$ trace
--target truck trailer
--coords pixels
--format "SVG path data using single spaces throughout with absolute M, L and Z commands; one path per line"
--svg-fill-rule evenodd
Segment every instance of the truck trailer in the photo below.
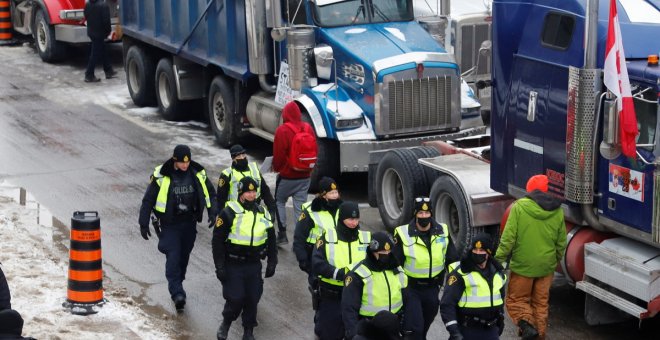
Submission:
M 634 157 L 627 157 L 621 153 L 617 100 L 602 83 L 610 0 L 494 0 L 492 4 L 491 91 L 491 119 L 490 134 L 443 143 L 432 142 L 412 148 L 396 149 L 372 154 L 370 184 L 375 189 L 369 203 L 377 205 L 387 227 L 393 228 L 408 221 L 412 214 L 409 206 L 416 195 L 430 195 L 437 220 L 448 224 L 453 240 L 462 252 L 476 232 L 485 230 L 496 236 L 506 223 L 508 208 L 513 200 L 525 196 L 525 183 L 532 175 L 545 174 L 550 179 L 549 192 L 562 199 L 568 238 L 566 253 L 558 269 L 576 288 L 585 292 L 585 320 L 591 325 L 619 321 L 624 316 L 646 319 L 655 316 L 660 309 L 660 128 L 658 95 L 660 91 L 659 41 L 653 37 L 660 35 L 660 2 L 649 0 L 617 1 L 622 38 L 639 133 Z M 421 154 L 435 154 L 424 159 Z
M 431 15 L 415 19 L 413 0 L 255 0 L 235 1 L 213 0 L 168 1 L 158 0 L 120 0 L 120 17 L 122 25 L 125 67 L 129 92 L 134 103 L 139 106 L 157 104 L 162 116 L 169 120 L 189 119 L 198 114 L 200 103 L 218 143 L 225 148 L 250 135 L 272 141 L 277 127 L 282 123 L 281 110 L 286 102 L 294 100 L 316 132 L 318 156 L 311 184 L 320 176 L 336 176 L 344 172 L 367 172 L 370 151 L 418 144 L 422 142 L 468 135 L 484 130 L 483 125 L 462 129 L 461 74 L 454 55 L 445 49 L 446 36 L 450 29 L 448 0 L 429 7 Z M 487 40 L 488 36 L 465 33 L 464 38 Z M 465 44 L 462 50 L 466 56 L 474 44 Z M 472 114 L 479 103 L 464 110 L 464 114 Z M 489 26 L 491 22 L 473 23 L 468 26 Z

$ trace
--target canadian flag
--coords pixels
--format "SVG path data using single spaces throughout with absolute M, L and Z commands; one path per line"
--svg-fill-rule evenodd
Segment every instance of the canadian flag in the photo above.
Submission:
M 606 87 L 618 98 L 619 124 L 620 139 L 622 147 L 622 153 L 628 157 L 635 157 L 636 153 L 636 137 L 638 133 L 637 121 L 634 106 L 628 74 L 626 66 L 621 32 L 617 13 L 616 0 L 610 0 L 610 8 L 608 29 L 608 33 L 606 43 L 606 55 L 604 69 L 604 82 Z

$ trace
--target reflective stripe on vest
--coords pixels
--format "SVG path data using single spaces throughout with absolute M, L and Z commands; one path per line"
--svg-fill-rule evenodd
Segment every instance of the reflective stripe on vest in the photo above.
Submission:
M 345 268 L 350 268 L 357 263 L 363 260 L 366 256 L 367 247 L 371 240 L 371 232 L 358 230 L 358 240 L 349 243 L 338 239 L 337 233 L 336 229 L 328 229 L 325 233 L 325 253 L 328 263 L 339 270 L 343 270 Z M 319 276 L 322 281 L 338 286 L 343 286 L 343 282 L 332 278 L 327 278 Z
M 235 215 L 228 237 L 228 241 L 233 244 L 247 246 L 260 246 L 266 243 L 267 237 L 267 230 L 272 227 L 268 211 L 255 213 L 252 211 L 247 211 L 236 201 L 228 201 L 228 206 L 234 211 Z
M 506 279 L 505 275 L 498 273 L 493 277 L 493 291 L 492 298 L 488 283 L 482 275 L 475 271 L 465 274 L 459 267 L 457 273 L 461 275 L 465 284 L 465 289 L 461 298 L 458 303 L 458 306 L 462 308 L 481 308 L 499 306 L 503 304 L 503 301 L 500 292 L 501 289 L 504 285 Z
M 387 270 L 380 272 L 373 272 L 363 264 L 361 264 L 353 270 L 362 280 L 364 284 L 359 314 L 368 317 L 372 317 L 382 310 L 387 310 L 393 313 L 397 313 L 403 306 L 403 302 L 401 290 L 407 286 L 407 278 L 401 267 L 397 267 L 398 274 L 391 270 Z
M 332 214 L 326 210 L 318 211 L 311 211 L 311 201 L 303 204 L 301 209 L 314 221 L 314 227 L 310 229 L 306 242 L 310 244 L 315 244 L 319 236 L 326 230 L 330 228 L 335 229 L 336 225 L 336 221 Z
M 162 164 L 154 169 L 153 176 L 156 180 L 157 185 L 159 185 L 159 190 L 156 201 L 155 207 L 154 208 L 156 212 L 165 213 L 166 209 L 168 196 L 169 188 L 171 181 L 169 176 L 163 176 L 160 172 Z M 206 184 L 206 180 L 207 178 L 205 170 L 196 173 L 196 177 L 200 183 L 204 194 L 206 208 L 211 208 L 211 201 Z
M 403 252 L 405 257 L 404 268 L 405 273 L 410 277 L 417 278 L 432 278 L 438 275 L 444 268 L 445 256 L 448 244 L 448 227 L 444 224 L 440 224 L 443 230 L 443 235 L 432 235 L 430 241 L 430 252 L 423 240 L 417 236 L 411 237 L 408 232 L 408 225 L 404 225 L 397 227 L 395 232 L 400 236 L 403 244 Z
M 230 201 L 238 201 L 238 184 L 241 179 L 247 176 L 251 177 L 255 180 L 258 185 L 257 192 L 257 200 L 260 196 L 261 192 L 261 174 L 256 163 L 254 162 L 248 162 L 248 171 L 241 172 L 237 170 L 232 167 L 226 169 L 222 171 L 222 174 L 229 178 L 230 178 L 229 188 L 227 201 L 225 204 L 225 208 Z

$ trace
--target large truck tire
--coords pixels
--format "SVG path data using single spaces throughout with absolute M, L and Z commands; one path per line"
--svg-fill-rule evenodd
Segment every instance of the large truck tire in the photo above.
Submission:
M 41 59 L 45 62 L 55 62 L 63 59 L 66 53 L 66 46 L 61 42 L 56 41 L 55 36 L 55 30 L 53 26 L 49 24 L 43 11 L 40 8 L 35 15 L 35 21 L 33 31 L 36 49 Z
M 317 138 L 317 162 L 313 171 L 310 177 L 310 185 L 309 192 L 316 193 L 319 191 L 319 180 L 325 176 L 330 177 L 337 181 L 339 176 L 339 150 L 338 143 L 333 140 L 322 138 Z
M 234 95 L 229 82 L 223 76 L 219 75 L 213 79 L 209 88 L 208 101 L 209 123 L 219 145 L 225 148 L 227 148 L 236 143 L 240 119 L 236 116 L 235 112 Z
M 429 197 L 431 183 L 432 185 L 438 176 L 440 175 L 438 171 L 432 168 L 420 165 L 418 165 L 422 168 L 426 182 L 424 186 L 424 191 L 417 194 Z M 440 151 L 433 147 L 427 146 L 421 146 L 417 147 L 414 147 L 410 149 L 415 155 L 417 159 L 424 158 L 431 158 L 436 157 L 441 155 Z
M 126 77 L 129 93 L 134 104 L 140 107 L 149 106 L 156 104 L 155 85 L 154 86 L 155 72 L 155 65 L 154 61 L 140 45 L 131 45 L 126 53 L 125 62 L 125 67 Z
M 158 62 L 155 72 L 155 90 L 158 107 L 163 118 L 170 121 L 177 121 L 182 120 L 186 103 L 178 99 L 177 93 L 176 82 L 172 63 L 169 58 L 165 57 Z
M 459 187 L 458 183 L 451 177 L 447 175 L 441 175 L 435 181 L 430 192 L 430 198 L 433 205 L 433 216 L 438 222 L 447 224 L 450 234 L 458 253 L 462 256 L 465 252 L 466 245 L 470 243 L 475 232 L 470 226 L 469 219 L 467 201 Z
M 412 218 L 415 197 L 423 193 L 427 184 L 422 167 L 417 162 L 417 158 L 414 152 L 408 149 L 395 149 L 388 152 L 381 160 L 378 166 L 376 178 L 376 189 L 377 203 L 380 215 L 385 226 L 390 231 L 400 225 L 408 223 Z

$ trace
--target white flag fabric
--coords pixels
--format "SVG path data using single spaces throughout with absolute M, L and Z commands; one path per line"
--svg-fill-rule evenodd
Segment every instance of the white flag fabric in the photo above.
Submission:
M 638 134 L 637 122 L 628 74 L 626 65 L 621 32 L 618 17 L 616 0 L 610 0 L 610 8 L 607 41 L 606 42 L 606 55 L 604 69 L 604 85 L 618 98 L 619 124 L 620 139 L 622 147 L 622 153 L 628 157 L 635 157 L 636 153 L 636 137 Z

